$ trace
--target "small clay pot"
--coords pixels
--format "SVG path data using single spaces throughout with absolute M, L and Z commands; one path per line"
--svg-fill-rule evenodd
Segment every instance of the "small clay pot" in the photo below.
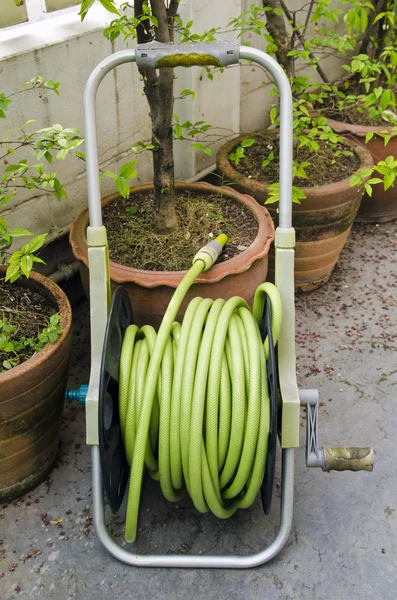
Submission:
M 22 279 L 13 284 L 38 291 L 47 296 L 61 316 L 60 324 L 63 332 L 54 344 L 48 344 L 39 352 L 24 362 L 8 371 L 0 374 L 0 502 L 6 502 L 27 492 L 45 478 L 54 463 L 59 445 L 61 422 L 68 371 L 69 359 L 72 341 L 72 311 L 66 295 L 53 281 L 33 271 L 28 279 Z M 0 276 L 5 277 L 5 268 L 0 266 Z
M 253 198 L 229 188 L 222 188 L 222 194 L 231 200 L 247 207 L 253 214 L 258 224 L 258 230 L 255 240 L 247 249 L 231 259 L 221 263 L 217 263 L 207 272 L 200 275 L 187 294 L 176 319 L 181 320 L 188 304 L 193 297 L 200 296 L 215 299 L 219 297 L 227 299 L 236 295 L 241 296 L 251 305 L 256 287 L 266 279 L 268 267 L 268 252 L 274 236 L 274 225 L 267 209 L 258 205 Z M 125 286 L 131 299 L 135 323 L 139 325 L 150 324 L 157 327 L 160 323 L 174 291 L 187 271 L 147 271 L 124 266 L 110 260 L 110 276 L 113 289 L 121 284 Z M 89 220 L 88 209 L 84 208 L 77 216 L 70 231 L 70 242 L 75 258 L 81 261 L 81 274 L 84 287 L 88 296 L 88 250 L 86 238 L 86 230 Z M 184 182 L 176 182 L 176 190 L 187 191 L 202 195 L 220 195 L 220 188 L 204 183 L 189 184 Z M 132 188 L 132 194 L 154 189 L 152 183 Z M 121 197 L 117 194 L 107 196 L 102 199 L 103 207 Z
M 293 226 L 296 231 L 295 266 L 295 287 L 297 291 L 309 291 L 319 287 L 328 281 L 345 243 L 360 204 L 364 189 L 363 185 L 351 187 L 350 177 L 341 181 L 321 186 L 301 188 L 307 197 L 299 204 L 293 203 Z M 245 139 L 256 134 L 247 134 L 236 137 L 224 144 L 218 152 L 216 159 L 218 169 L 227 181 L 233 181 L 239 191 L 252 195 L 260 204 L 264 204 L 268 197 L 268 184 L 251 179 L 239 173 L 229 160 L 230 153 Z M 344 138 L 343 142 L 352 148 L 360 160 L 360 169 L 372 167 L 371 154 L 357 142 Z M 269 211 L 277 226 L 278 222 L 277 204 L 268 204 Z M 259 134 L 269 136 L 269 143 L 279 136 L 278 130 L 268 130 Z M 274 253 L 270 252 L 269 276 L 274 276 Z
M 379 134 L 383 132 L 391 133 L 392 128 L 388 126 L 367 126 L 350 124 L 329 119 L 326 120 L 335 132 L 342 134 L 350 139 L 356 141 L 363 146 L 371 153 L 374 164 L 391 156 L 397 157 L 397 137 L 392 137 L 388 144 L 384 146 L 384 139 Z M 396 184 L 385 191 L 383 182 L 372 186 L 372 197 L 365 193 L 355 220 L 359 222 L 371 223 L 376 222 L 378 223 L 387 222 L 397 218 L 397 188 Z M 371 140 L 365 142 L 366 135 L 371 132 L 375 133 Z M 376 173 L 373 175 L 382 179 L 382 174 Z

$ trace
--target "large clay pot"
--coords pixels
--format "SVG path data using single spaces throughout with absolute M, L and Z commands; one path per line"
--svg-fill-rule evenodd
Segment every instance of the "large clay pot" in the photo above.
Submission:
M 310 291 L 328 282 L 349 233 L 363 195 L 363 186 L 350 187 L 350 177 L 336 183 L 320 186 L 301 188 L 307 197 L 299 204 L 293 203 L 293 225 L 296 231 L 295 266 L 295 286 L 297 291 Z M 268 197 L 267 184 L 249 178 L 239 173 L 229 160 L 229 155 L 245 138 L 255 136 L 255 134 L 237 136 L 222 146 L 217 155 L 217 166 L 226 181 L 233 181 L 238 190 L 252 195 L 259 203 L 264 204 Z M 359 158 L 361 164 L 360 169 L 372 167 L 372 159 L 370 153 L 356 142 L 344 138 L 344 143 L 352 148 Z M 276 223 L 278 223 L 277 204 L 268 204 L 269 211 Z M 273 139 L 279 135 L 277 130 L 261 132 L 261 136 L 266 135 Z M 274 255 L 271 251 L 269 270 L 271 276 L 274 271 Z
M 377 127 L 369 126 L 355 125 L 328 119 L 328 124 L 332 127 L 334 131 L 356 141 L 370 152 L 373 158 L 375 164 L 381 160 L 385 160 L 389 156 L 393 156 L 397 159 L 397 137 L 392 137 L 388 144 L 384 146 L 384 139 L 378 134 L 392 131 L 392 127 L 382 126 Z M 383 182 L 373 186 L 372 197 L 365 192 L 355 221 L 369 223 L 376 222 L 380 223 L 390 221 L 397 218 L 397 184 L 391 187 L 385 192 Z M 367 142 L 365 141 L 366 135 L 371 132 L 375 132 L 375 135 Z M 375 173 L 375 176 L 384 179 L 381 174 Z
M 222 263 L 217 263 L 207 272 L 199 276 L 187 294 L 177 317 L 180 321 L 188 304 L 194 296 L 208 297 L 215 299 L 219 297 L 227 299 L 236 295 L 242 296 L 248 303 L 252 303 L 255 290 L 266 278 L 268 267 L 268 252 L 274 236 L 274 225 L 268 211 L 263 207 L 258 206 L 254 199 L 229 188 L 223 188 L 222 193 L 232 201 L 245 205 L 254 215 L 258 224 L 258 231 L 254 242 L 240 254 Z M 146 324 L 159 325 L 173 293 L 186 271 L 169 272 L 165 271 L 147 271 L 124 266 L 110 261 L 110 276 L 113 289 L 120 284 L 125 285 L 130 297 L 134 315 L 134 322 L 140 325 Z M 83 284 L 88 294 L 88 250 L 86 238 L 86 229 L 88 225 L 88 209 L 86 208 L 77 215 L 70 232 L 70 241 L 74 255 L 82 263 L 81 270 Z M 204 183 L 190 184 L 178 181 L 175 186 L 180 190 L 187 190 L 204 195 L 220 193 L 220 188 Z M 152 183 L 132 188 L 132 194 L 154 189 Z M 104 197 L 101 204 L 105 206 L 121 196 L 116 194 Z
M 63 291 L 51 280 L 36 273 L 31 273 L 30 279 L 21 279 L 16 285 L 36 290 L 47 296 L 61 315 L 61 325 L 63 332 L 54 344 L 47 344 L 42 350 L 26 361 L 6 372 L 0 373 L 0 502 L 8 501 L 32 489 L 48 474 L 55 460 L 59 443 L 62 413 L 67 379 L 69 358 L 72 340 L 72 314 L 69 302 Z M 0 275 L 4 276 L 5 268 L 0 266 Z

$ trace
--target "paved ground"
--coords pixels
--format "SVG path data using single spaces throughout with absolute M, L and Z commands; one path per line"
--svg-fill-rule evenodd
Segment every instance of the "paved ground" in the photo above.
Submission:
M 396 223 L 377 226 L 356 226 L 330 283 L 322 289 L 297 299 L 297 347 L 299 359 L 299 383 L 301 387 L 319 387 L 321 396 L 320 421 L 320 440 L 330 445 L 374 445 L 376 465 L 373 473 L 324 473 L 305 469 L 303 446 L 296 454 L 295 514 L 293 531 L 283 552 L 269 564 L 251 571 L 140 570 L 125 566 L 112 559 L 100 545 L 91 522 L 90 452 L 84 443 L 84 413 L 76 403 L 70 403 L 65 412 L 59 458 L 48 480 L 27 496 L 0 509 L 0 571 L 5 573 L 0 580 L 0 598 L 22 598 L 108 600 L 165 598 L 171 600 L 193 599 L 276 600 L 395 600 L 397 587 L 397 421 L 396 394 L 397 372 L 397 227 Z M 207 516 L 199 516 L 186 502 L 177 508 L 162 501 L 156 484 L 147 482 L 142 503 L 138 550 L 155 552 L 250 553 L 267 544 L 277 527 L 279 502 L 274 502 L 270 518 L 264 518 L 259 502 L 253 509 L 241 512 L 226 523 Z M 87 381 L 89 356 L 87 302 L 75 308 L 75 343 L 70 380 L 71 387 Z M 123 514 L 112 519 L 112 532 L 122 540 Z

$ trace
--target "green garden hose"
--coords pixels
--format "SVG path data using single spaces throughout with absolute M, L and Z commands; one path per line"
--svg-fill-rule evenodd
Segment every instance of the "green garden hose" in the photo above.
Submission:
M 204 513 L 210 510 L 219 518 L 228 518 L 239 508 L 246 508 L 252 505 L 260 489 L 265 470 L 269 433 L 270 411 L 266 366 L 268 340 L 262 341 L 259 328 L 266 296 L 271 299 L 273 343 L 277 344 L 282 318 L 281 301 L 277 287 L 265 282 L 256 289 L 252 314 L 244 299 L 235 296 L 228 301 L 194 298 L 187 308 L 182 325 L 174 321 L 184 297 L 198 275 L 211 266 L 219 254 L 211 243 L 196 255 L 193 265 L 176 289 L 164 316 L 158 333 L 150 326 L 129 325 L 124 336 L 120 363 L 119 412 L 124 447 L 131 470 L 129 486 L 125 537 L 128 543 L 135 541 L 143 474 L 145 465 L 152 477 L 160 481 L 162 492 L 168 501 L 179 501 L 188 492 L 197 510 Z M 216 241 L 221 249 L 227 238 L 221 235 Z

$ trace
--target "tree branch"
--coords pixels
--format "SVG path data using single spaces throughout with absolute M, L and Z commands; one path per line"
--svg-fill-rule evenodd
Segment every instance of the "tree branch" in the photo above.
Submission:
M 316 65 L 316 69 L 319 74 L 325 83 L 329 83 L 329 80 L 327 76 L 318 62 Z M 280 2 L 281 7 L 288 19 L 288 20 L 292 21 L 292 16 L 288 8 L 285 4 L 284 0 L 279 0 Z M 301 43 L 304 44 L 305 40 L 303 34 L 298 30 L 297 29 L 296 34 Z M 315 56 L 310 52 L 309 53 L 309 57 L 313 60 L 315 60 Z

